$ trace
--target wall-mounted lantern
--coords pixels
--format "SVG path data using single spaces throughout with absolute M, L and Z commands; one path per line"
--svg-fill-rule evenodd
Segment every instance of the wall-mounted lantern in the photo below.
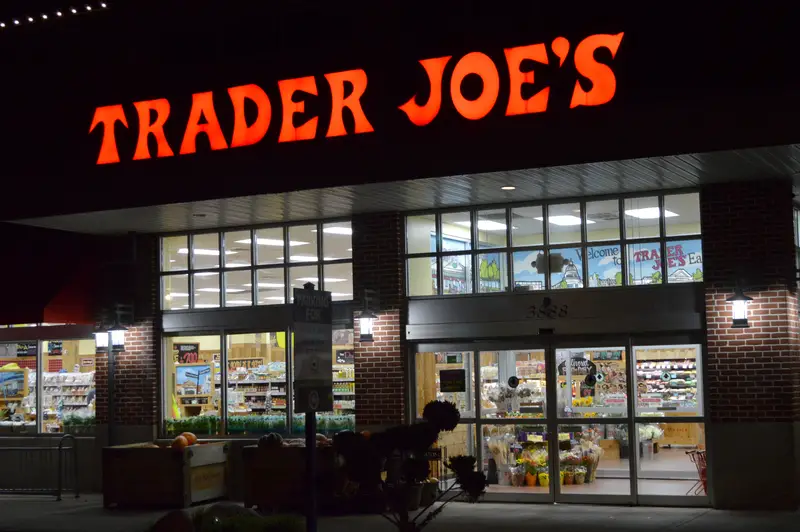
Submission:
M 364 307 L 359 316 L 359 341 L 362 343 L 369 342 L 373 342 L 374 338 L 373 334 L 375 321 L 378 319 L 378 315 L 373 311 L 378 305 L 378 299 L 377 292 L 369 289 L 364 289 L 363 302 Z
M 95 331 L 94 334 L 96 346 L 96 353 L 109 353 L 109 334 L 105 328 L 101 326 L 98 326 Z
M 114 324 L 108 330 L 109 340 L 108 340 L 112 352 L 117 353 L 125 352 L 125 333 L 128 329 L 122 325 L 117 319 Z
M 748 305 L 752 298 L 745 295 L 740 287 L 737 287 L 733 295 L 726 300 L 731 303 L 733 308 L 733 318 L 731 328 L 746 328 L 750 327 L 748 320 Z

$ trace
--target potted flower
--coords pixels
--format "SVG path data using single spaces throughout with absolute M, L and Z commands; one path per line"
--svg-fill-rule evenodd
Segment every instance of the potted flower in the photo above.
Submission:
M 586 475 L 586 468 L 583 466 L 575 466 L 574 479 L 576 485 L 582 485 L 585 483 Z
M 549 478 L 549 474 L 546 472 L 542 471 L 538 473 L 538 477 L 539 485 L 543 487 L 548 487 L 550 482 Z

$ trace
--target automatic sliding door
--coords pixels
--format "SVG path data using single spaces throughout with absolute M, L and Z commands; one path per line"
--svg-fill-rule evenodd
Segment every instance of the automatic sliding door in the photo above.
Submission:
M 482 466 L 489 483 L 486 498 L 491 501 L 552 501 L 552 483 L 548 465 L 550 460 L 550 433 L 547 426 L 547 358 L 545 349 L 511 350 L 485 351 L 479 354 L 479 380 L 480 424 Z
M 550 429 L 557 433 L 558 457 L 552 461 L 551 477 L 557 482 L 556 498 L 565 502 L 628 502 L 632 495 L 630 455 L 631 451 L 626 347 L 610 347 L 590 348 L 557 348 L 554 354 L 554 365 L 551 376 L 555 384 L 555 409 L 557 420 L 556 426 Z

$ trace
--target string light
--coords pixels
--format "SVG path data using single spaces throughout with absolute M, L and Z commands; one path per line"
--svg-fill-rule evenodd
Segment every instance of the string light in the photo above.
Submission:
M 92 9 L 93 8 L 89 5 L 86 5 L 85 8 L 87 11 L 91 11 Z
M 108 9 L 108 2 L 98 2 L 91 4 L 85 4 L 84 7 L 86 12 L 93 12 L 97 9 Z M 27 15 L 19 19 L 12 19 L 11 23 L 15 26 L 20 26 L 22 21 L 26 20 L 30 23 L 35 23 L 39 16 L 27 16 Z M 57 10 L 52 13 L 56 17 L 61 17 L 65 14 L 63 10 Z M 46 13 L 41 13 L 41 20 L 49 21 L 51 16 Z M 80 14 L 78 8 L 74 7 L 70 7 L 69 10 L 72 14 Z M 0 29 L 6 28 L 8 24 L 4 22 L 0 22 Z
M 5 28 L 6 26 L 6 24 L 4 23 L 0 23 L 0 28 Z
M 33 17 L 28 17 L 28 21 L 32 23 L 34 22 L 34 21 Z
M 13 21 L 15 25 L 19 25 L 19 20 L 14 19 L 16 20 Z
M 45 20 L 49 19 L 47 18 L 49 17 L 45 14 L 42 14 L 42 18 Z
M 60 17 L 62 16 L 62 12 L 60 11 L 56 11 L 56 16 Z
M 77 12 L 77 9 L 73 8 L 72 7 L 70 11 L 74 14 L 78 13 Z

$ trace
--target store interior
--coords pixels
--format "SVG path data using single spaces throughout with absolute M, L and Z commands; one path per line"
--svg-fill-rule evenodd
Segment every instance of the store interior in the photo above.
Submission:
M 0 433 L 37 432 L 37 369 L 41 369 L 41 410 L 41 431 L 48 433 L 89 433 L 94 430 L 95 418 L 95 367 L 96 347 L 94 339 L 37 341 L 0 344 L 0 384 L 2 388 L 0 399 Z M 37 367 L 39 358 L 42 362 L 42 368 Z
M 664 237 L 672 239 L 667 245 L 667 283 L 702 281 L 702 248 L 701 241 L 690 237 L 700 235 L 699 194 L 690 193 L 664 196 L 664 231 L 662 235 L 659 200 L 657 196 L 625 198 L 621 200 L 623 213 L 622 230 L 629 241 L 626 245 L 628 280 L 623 280 L 619 198 L 587 202 L 582 215 L 580 202 L 548 205 L 548 223 L 544 224 L 543 206 L 512 207 L 508 213 L 512 224 L 509 243 L 506 208 L 481 210 L 477 212 L 476 250 L 487 250 L 477 255 L 478 287 L 472 287 L 472 237 L 470 211 L 441 213 L 442 291 L 444 295 L 508 291 L 510 279 L 515 291 L 545 290 L 547 286 L 546 272 L 534 266 L 538 257 L 544 253 L 546 227 L 550 253 L 559 253 L 564 259 L 563 269 L 550 272 L 549 286 L 554 289 L 662 284 L 660 263 L 661 247 L 657 239 Z M 408 255 L 437 253 L 438 230 L 434 213 L 406 217 L 406 243 Z M 437 257 L 411 257 L 407 262 L 409 284 L 408 293 L 412 296 L 437 295 Z M 508 271 L 507 252 L 490 249 L 509 248 L 527 248 L 512 252 L 512 273 Z
M 445 455 L 475 454 L 479 445 L 490 493 L 550 493 L 553 464 L 557 463 L 561 493 L 631 495 L 631 450 L 639 448 L 634 478 L 639 495 L 697 496 L 706 494 L 699 480 L 697 461 L 704 460 L 705 440 L 703 423 L 681 421 L 681 417 L 702 417 L 702 377 L 698 365 L 700 345 L 635 346 L 631 361 L 624 347 L 555 349 L 555 365 L 548 379 L 546 350 L 417 353 L 415 364 L 417 416 L 422 405 L 435 398 L 456 403 L 464 419 L 477 422 L 463 423 L 454 432 L 443 434 L 439 443 Z M 636 434 L 629 434 L 627 363 L 633 366 L 636 376 Z M 557 425 L 547 418 L 547 382 L 555 383 Z M 559 458 L 551 464 L 548 451 L 551 432 L 557 431 Z M 464 383 L 461 388 L 453 386 L 453 372 L 461 372 Z M 479 356 L 479 379 L 474 379 L 475 355 Z M 612 417 L 613 422 L 591 422 Z
M 301 433 L 305 424 L 303 414 L 294 415 L 291 424 L 287 424 L 287 395 L 286 332 L 269 333 L 225 334 L 227 358 L 222 360 L 221 337 L 217 335 L 169 337 L 165 339 L 165 391 L 166 433 L 173 434 L 189 431 L 199 434 L 218 434 L 222 432 L 220 409 L 222 398 L 223 370 L 227 381 L 227 434 Z M 334 411 L 318 413 L 318 427 L 321 432 L 333 432 L 355 428 L 355 394 L 354 341 L 352 329 L 335 329 L 332 336 L 332 348 Z

